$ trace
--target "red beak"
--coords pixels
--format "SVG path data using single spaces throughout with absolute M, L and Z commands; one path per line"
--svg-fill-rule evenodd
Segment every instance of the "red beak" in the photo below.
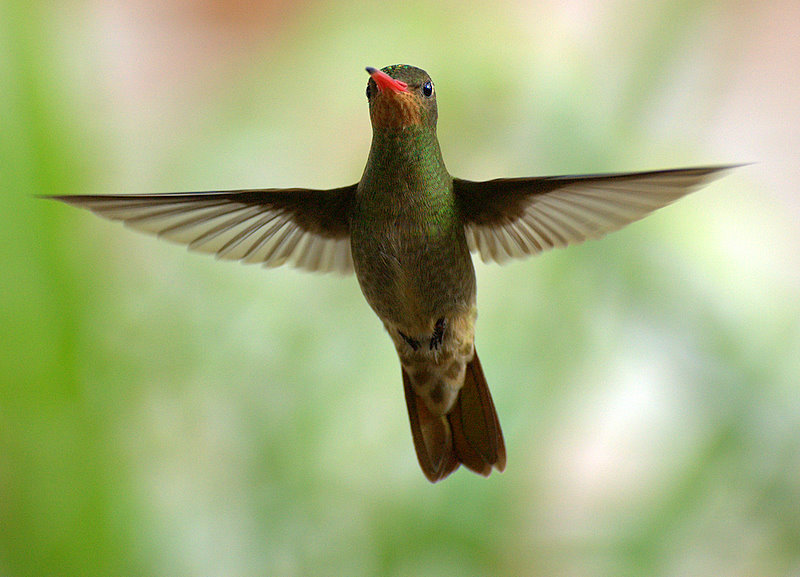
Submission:
M 383 92 L 389 90 L 395 93 L 406 92 L 408 87 L 406 83 L 395 79 L 380 70 L 371 67 L 367 67 L 366 70 L 375 82 L 380 92 Z

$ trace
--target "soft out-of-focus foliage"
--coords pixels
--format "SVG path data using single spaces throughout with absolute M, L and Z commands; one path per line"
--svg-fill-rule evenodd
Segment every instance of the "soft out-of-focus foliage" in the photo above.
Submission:
M 654 2 L 638 5 L 593 2 L 491 3 L 370 3 L 77 1 L 57 3 L 8 1 L 0 5 L 0 242 L 3 258 L 0 304 L 0 573 L 7 575 L 786 575 L 800 572 L 800 271 L 797 139 L 800 108 L 798 9 L 794 3 Z M 501 268 L 479 266 L 478 345 L 507 437 L 508 470 L 485 480 L 463 471 L 431 487 L 416 466 L 393 348 L 352 279 L 218 263 L 33 195 L 50 193 L 145 192 L 275 186 L 335 187 L 358 180 L 370 142 L 363 68 L 399 62 L 426 67 L 438 85 L 441 142 L 451 172 L 466 177 L 629 170 L 721 162 L 758 162 L 610 238 Z

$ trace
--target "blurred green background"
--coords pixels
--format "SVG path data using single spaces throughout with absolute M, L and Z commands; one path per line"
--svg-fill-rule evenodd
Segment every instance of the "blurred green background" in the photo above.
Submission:
M 36 2 L 0 2 L 0 289 L 0 574 L 9 576 L 88 575 L 560 575 L 800 575 L 800 162 L 800 8 L 796 2 L 440 2 L 284 2 L 160 0 Z M 468 178 L 650 169 L 714 163 L 757 162 L 609 238 L 502 267 L 479 265 L 478 346 L 506 435 L 508 470 L 485 479 L 463 471 L 431 487 L 416 466 L 394 347 L 361 296 L 355 279 L 220 263 L 34 194 L 158 192 L 276 186 L 337 187 L 359 179 L 370 141 L 363 68 L 404 62 L 428 69 L 438 86 L 441 145 L 451 173 Z

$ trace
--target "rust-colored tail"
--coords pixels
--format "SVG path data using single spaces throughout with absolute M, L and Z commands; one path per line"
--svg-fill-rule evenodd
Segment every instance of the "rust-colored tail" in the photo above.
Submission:
M 441 416 L 432 414 L 421 399 L 414 393 L 408 373 L 403 369 L 403 382 L 413 439 L 419 463 L 426 477 L 433 483 L 446 477 L 462 464 L 477 473 L 488 477 L 493 467 L 502 473 L 506 463 L 504 440 L 496 412 L 476 351 L 473 358 L 467 365 L 464 383 L 457 400 L 448 414 Z

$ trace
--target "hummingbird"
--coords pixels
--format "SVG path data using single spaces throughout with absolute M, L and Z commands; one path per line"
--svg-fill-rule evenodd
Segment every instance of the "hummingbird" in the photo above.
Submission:
M 485 262 L 522 257 L 604 236 L 692 192 L 737 165 L 725 165 L 638 172 L 498 179 L 478 182 L 452 177 L 445 166 L 436 132 L 438 114 L 435 85 L 425 70 L 407 65 L 392 65 L 379 70 L 368 66 L 367 94 L 373 139 L 363 175 L 357 183 L 335 189 L 277 188 L 182 193 L 73 195 L 51 197 L 141 230 L 221 258 L 274 267 L 287 263 L 309 271 L 355 273 L 365 299 L 382 322 L 397 351 L 414 447 L 421 469 L 430 482 L 441 481 L 462 465 L 485 477 L 506 467 L 505 443 L 492 397 L 475 347 L 476 279 L 471 254 L 476 251 Z

